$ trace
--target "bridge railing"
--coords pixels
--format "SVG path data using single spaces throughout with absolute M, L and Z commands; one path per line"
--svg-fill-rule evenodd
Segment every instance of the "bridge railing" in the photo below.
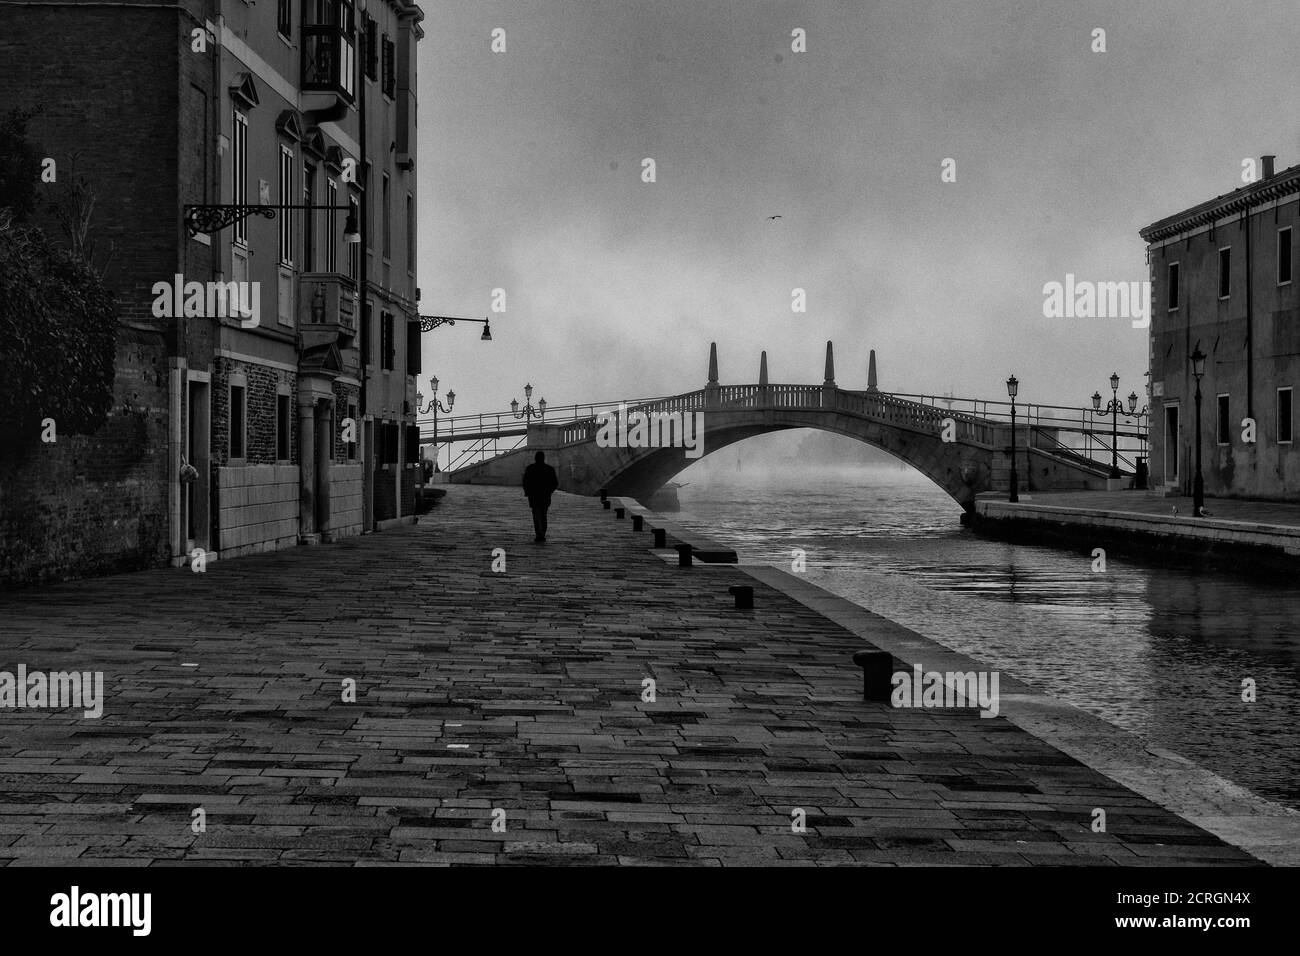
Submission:
M 532 428 L 558 429 L 558 444 L 564 446 L 594 440 L 604 420 L 617 418 L 622 410 L 653 415 L 748 408 L 823 409 L 827 393 L 823 385 L 779 384 L 721 385 L 667 397 L 550 407 L 544 420 L 533 419 Z M 943 432 L 946 419 L 952 419 L 955 440 L 994 446 L 1007 441 L 1006 427 L 1011 421 L 1011 402 L 837 388 L 834 392 L 835 410 L 874 419 L 883 423 L 930 432 Z M 1016 403 L 1016 430 L 1028 429 L 1032 446 L 1054 453 L 1077 457 L 1081 463 L 1110 466 L 1113 443 L 1109 418 L 1089 408 Z M 529 426 L 511 411 L 439 418 L 437 443 L 473 442 L 472 447 L 453 458 L 458 468 L 518 447 L 526 441 Z M 1140 415 L 1120 415 L 1115 456 L 1124 470 L 1133 471 L 1138 457 L 1146 454 L 1147 430 Z M 520 440 L 502 450 L 497 441 L 512 436 Z M 421 436 L 423 441 L 433 441 L 431 428 Z M 419 422 L 431 426 L 432 418 Z
M 1052 452 L 1067 451 L 1098 465 L 1110 466 L 1112 459 L 1116 460 L 1123 471 L 1135 472 L 1137 459 L 1148 455 L 1149 416 L 1132 412 L 1118 415 L 1113 436 L 1111 416 L 1087 407 L 1045 405 L 1037 403 L 1016 403 L 1016 423 L 1028 426 L 1042 441 L 1035 441 L 1035 446 Z M 1010 401 L 975 400 L 933 395 L 895 395 L 918 403 L 942 408 L 955 418 L 959 413 L 988 421 L 1010 424 Z
M 437 442 L 446 443 L 467 440 L 480 433 L 492 433 L 525 432 L 528 420 L 510 411 L 503 411 L 452 416 L 440 415 L 437 419 Z M 554 425 L 594 416 L 604 410 L 617 409 L 620 404 L 631 405 L 664 400 L 660 399 L 639 399 L 621 402 L 588 403 L 563 406 L 547 406 L 545 417 L 533 416 L 532 424 Z M 434 416 L 418 417 L 416 423 L 421 429 L 421 442 L 435 442 L 433 433 Z

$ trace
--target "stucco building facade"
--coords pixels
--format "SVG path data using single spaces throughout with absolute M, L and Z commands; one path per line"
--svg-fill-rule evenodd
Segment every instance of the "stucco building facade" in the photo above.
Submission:
M 1300 387 L 1300 296 L 1297 292 L 1296 234 L 1300 219 L 1300 165 L 1277 172 L 1272 155 L 1260 159 L 1258 180 L 1140 229 L 1147 246 L 1152 296 L 1150 335 L 1151 478 L 1154 487 L 1190 495 L 1194 471 L 1196 433 L 1195 380 L 1190 356 L 1199 348 L 1206 357 L 1203 375 L 1200 438 L 1205 493 L 1210 496 L 1300 500 L 1300 454 L 1295 450 L 1295 390 Z

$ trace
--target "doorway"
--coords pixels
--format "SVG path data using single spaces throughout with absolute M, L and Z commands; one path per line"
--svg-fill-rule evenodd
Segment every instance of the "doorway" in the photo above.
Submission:
M 197 479 L 183 484 L 182 498 L 184 513 L 182 526 L 185 530 L 187 556 L 196 548 L 210 551 L 210 387 L 207 381 L 190 380 L 188 384 L 185 449 L 183 454 L 198 473 Z
M 1165 427 L 1163 448 L 1164 452 L 1164 481 L 1166 485 L 1179 486 L 1180 457 L 1179 410 L 1178 405 L 1170 405 L 1165 407 Z

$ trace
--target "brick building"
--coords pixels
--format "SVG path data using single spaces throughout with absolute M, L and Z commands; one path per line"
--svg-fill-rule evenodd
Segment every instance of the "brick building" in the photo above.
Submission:
M 61 163 L 75 156 L 77 172 L 97 190 L 95 220 L 102 239 L 116 249 L 107 277 L 121 308 L 117 400 L 105 435 L 90 436 L 0 475 L 0 495 L 12 492 L 0 547 L 24 550 L 24 561 L 0 564 L 1 579 L 29 580 L 186 561 L 196 547 L 214 558 L 325 540 L 412 520 L 419 453 L 413 417 L 421 345 L 415 302 L 415 54 L 423 13 L 412 0 L 172 0 L 148 3 L 20 5 L 0 2 L 0 63 L 0 107 L 45 105 L 30 127 L 32 138 Z M 79 489 L 38 489 L 35 476 L 77 452 L 89 460 L 131 459 L 119 488 L 99 488 L 90 473 Z M 41 553 L 35 542 L 63 535 L 96 542 L 82 561 Z M 191 308 L 187 283 L 257 296 L 240 311 L 210 295 Z M 234 211 L 186 206 L 335 206 L 331 209 Z M 132 418 L 130 447 L 108 446 L 126 418 Z M 98 510 L 67 506 L 75 497 L 104 502 Z M 183 462 L 196 466 L 197 480 L 181 481 Z
M 1207 356 L 1202 380 L 1201 447 L 1205 493 L 1210 496 L 1295 499 L 1300 495 L 1300 454 L 1293 454 L 1294 418 L 1293 395 L 1300 382 L 1300 300 L 1297 295 L 1295 231 L 1300 215 L 1300 165 L 1276 172 L 1272 155 L 1260 160 L 1259 180 L 1145 227 L 1139 233 L 1147 243 L 1152 285 L 1152 314 L 1150 330 L 1151 474 L 1154 486 L 1189 495 L 1193 479 L 1195 447 L 1195 384 L 1190 357 L 1198 348 Z M 1243 441 L 1247 418 L 1255 421 L 1255 442 Z

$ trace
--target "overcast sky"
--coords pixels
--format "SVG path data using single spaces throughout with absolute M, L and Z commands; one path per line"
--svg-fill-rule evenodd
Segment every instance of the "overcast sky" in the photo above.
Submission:
M 825 340 L 835 342 L 837 382 L 865 388 L 868 350 L 877 349 L 882 389 L 1004 399 L 1007 374 L 1019 376 L 1023 401 L 1081 405 L 1118 370 L 1123 394 L 1145 386 L 1148 335 L 1125 319 L 1046 319 L 1042 286 L 1054 280 L 1141 281 L 1147 278 L 1141 226 L 1239 186 L 1242 158 L 1275 152 L 1280 169 L 1300 162 L 1300 72 L 1296 65 L 1295 0 L 1048 0 L 732 2 L 728 0 L 429 0 L 419 56 L 419 175 L 421 312 L 480 317 L 489 313 L 491 289 L 506 289 L 507 312 L 493 317 L 494 342 L 479 342 L 480 326 L 443 327 L 425 336 L 423 390 L 432 372 L 457 393 L 456 412 L 502 410 L 529 380 L 552 405 L 676 393 L 704 385 L 709 341 L 718 342 L 722 382 L 755 382 L 761 349 L 767 349 L 772 382 L 821 383 Z M 791 290 L 806 289 L 807 313 L 791 312 Z M 1105 28 L 1107 53 L 1091 52 L 1091 31 Z M 941 162 L 956 159 L 957 182 L 941 183 Z M 807 53 L 790 50 L 794 28 L 807 31 Z M 506 53 L 491 53 L 491 32 L 505 30 Z M 656 162 L 657 183 L 640 179 L 645 156 Z

